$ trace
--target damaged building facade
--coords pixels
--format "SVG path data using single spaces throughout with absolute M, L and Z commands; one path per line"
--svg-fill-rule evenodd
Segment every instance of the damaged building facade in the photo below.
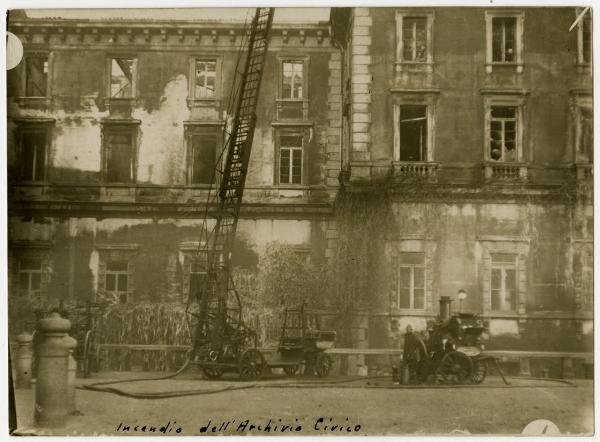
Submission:
M 371 268 L 367 285 L 371 302 L 365 308 L 365 319 L 355 327 L 354 339 L 364 346 L 383 346 L 399 338 L 408 323 L 421 330 L 437 313 L 439 296 L 452 297 L 454 309 L 481 314 L 487 320 L 494 348 L 592 350 L 593 329 L 593 242 L 592 181 L 593 140 L 591 53 L 591 18 L 589 13 L 569 32 L 581 10 L 576 8 L 331 8 L 332 39 L 342 53 L 343 91 L 343 171 L 340 194 L 345 194 L 351 211 L 364 201 L 366 216 L 358 221 L 378 224 L 367 241 L 379 250 L 366 256 L 352 256 L 350 266 Z M 345 250 L 343 232 L 360 230 L 338 218 L 338 237 L 330 240 L 330 249 Z M 458 298 L 459 289 L 467 293 L 464 299 Z
M 355 317 L 349 346 L 382 348 L 397 346 L 407 324 L 421 331 L 437 314 L 439 296 L 452 296 L 455 309 L 483 315 L 497 348 L 591 350 L 593 330 L 593 139 L 591 53 L 591 21 L 588 14 L 570 33 L 578 8 L 332 8 L 330 23 L 275 24 L 261 89 L 252 157 L 239 228 L 247 261 L 259 259 L 270 242 L 284 242 L 327 262 L 337 273 L 337 296 Z M 9 297 L 14 301 L 33 297 L 56 300 L 107 298 L 120 302 L 185 300 L 213 165 L 217 158 L 243 25 L 225 23 L 36 19 L 11 16 L 9 29 L 23 41 L 26 55 L 18 67 L 8 72 L 9 262 Z M 467 298 L 457 299 L 461 288 Z
M 115 303 L 129 304 L 147 301 L 186 302 L 193 256 L 198 246 L 210 183 L 221 151 L 229 99 L 240 48 L 247 35 L 243 22 L 55 19 L 32 18 L 11 13 L 9 29 L 23 41 L 25 55 L 19 66 L 8 73 L 9 278 L 10 303 L 16 310 L 28 300 L 39 304 L 103 299 Z M 330 44 L 327 22 L 274 24 L 257 113 L 257 124 L 238 233 L 238 249 L 234 260 L 238 266 L 253 266 L 271 242 L 285 243 L 302 256 L 325 259 L 325 236 L 339 174 L 339 136 L 341 112 L 328 110 L 328 103 L 340 103 L 340 53 Z

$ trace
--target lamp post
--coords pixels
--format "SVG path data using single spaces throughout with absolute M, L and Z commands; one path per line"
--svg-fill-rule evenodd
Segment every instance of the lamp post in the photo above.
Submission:
M 463 301 L 467 298 L 467 294 L 463 289 L 459 289 L 458 293 L 459 305 L 459 313 L 462 313 L 462 307 Z

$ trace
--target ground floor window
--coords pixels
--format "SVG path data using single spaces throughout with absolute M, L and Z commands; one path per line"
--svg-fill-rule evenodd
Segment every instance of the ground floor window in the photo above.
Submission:
M 511 254 L 498 253 L 491 256 L 492 261 L 491 268 L 491 296 L 492 310 L 497 311 L 516 311 L 517 279 L 517 255 Z
M 19 293 L 24 296 L 28 296 L 39 297 L 41 294 L 42 264 L 41 259 L 29 258 L 24 258 L 19 260 L 19 277 L 18 281 L 19 285 Z
M 109 260 L 106 264 L 105 285 L 107 294 L 122 303 L 127 303 L 128 299 L 128 279 L 129 275 L 128 264 L 127 260 Z

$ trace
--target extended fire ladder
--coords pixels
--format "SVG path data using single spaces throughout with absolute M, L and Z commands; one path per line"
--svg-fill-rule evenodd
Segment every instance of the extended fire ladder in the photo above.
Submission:
M 235 361 L 243 349 L 244 343 L 249 334 L 241 319 L 241 306 L 229 274 L 229 263 L 241 207 L 256 121 L 256 110 L 274 13 L 274 8 L 257 8 L 249 31 L 243 70 L 239 72 L 233 88 L 233 115 L 225 142 L 221 167 L 217 166 L 214 179 L 217 190 L 215 197 L 216 213 L 214 226 L 211 232 L 205 227 L 201 241 L 206 251 L 205 265 L 206 273 L 200 286 L 194 293 L 190 292 L 188 303 L 188 313 L 193 315 L 193 348 L 196 362 L 203 366 L 206 372 L 218 373 L 221 366 Z

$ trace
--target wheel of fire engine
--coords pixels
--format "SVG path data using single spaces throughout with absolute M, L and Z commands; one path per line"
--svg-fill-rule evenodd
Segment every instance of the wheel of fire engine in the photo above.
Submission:
M 438 371 L 444 381 L 448 383 L 462 384 L 470 380 L 473 370 L 473 366 L 471 358 L 462 352 L 456 351 L 450 351 L 443 356 Z
M 240 357 L 238 365 L 239 372 L 241 380 L 253 380 L 260 379 L 266 366 L 266 362 L 263 356 L 258 349 L 252 348 L 245 351 Z
M 202 369 L 203 373 L 208 379 L 213 380 L 219 379 L 223 374 L 224 373 L 222 369 L 217 367 L 203 367 Z
M 475 359 L 473 361 L 473 370 L 471 376 L 471 381 L 476 384 L 482 383 L 485 379 L 487 374 L 487 370 L 488 366 L 487 361 L 483 360 Z
M 319 377 L 323 377 L 327 376 L 330 370 L 332 365 L 332 361 L 330 356 L 322 352 L 317 353 L 315 368 L 316 373 Z
M 298 365 L 294 365 L 292 366 L 288 366 L 283 368 L 285 373 L 289 376 L 291 376 L 295 375 L 298 371 L 299 366 Z

